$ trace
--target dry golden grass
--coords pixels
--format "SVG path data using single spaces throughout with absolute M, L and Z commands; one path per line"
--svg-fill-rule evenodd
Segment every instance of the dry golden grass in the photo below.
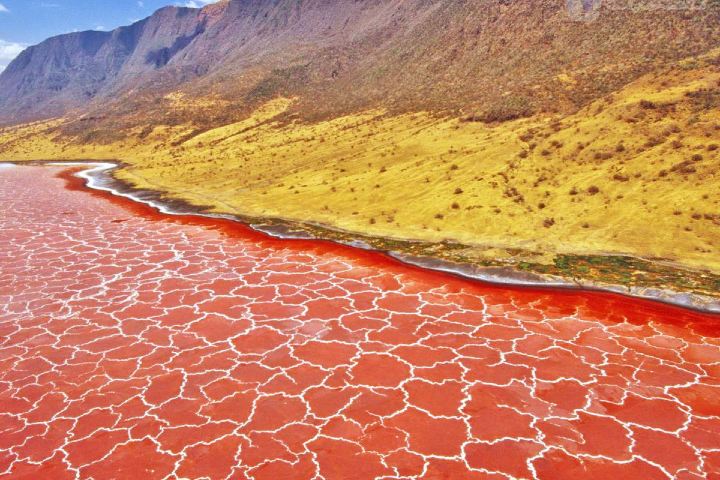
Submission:
M 193 203 L 212 206 L 218 211 L 320 223 L 367 234 L 434 241 L 451 240 L 492 249 L 516 248 L 549 253 L 617 253 L 670 260 L 687 266 L 720 272 L 720 75 L 711 57 L 684 62 L 661 74 L 648 75 L 571 116 L 534 118 L 493 125 L 437 117 L 423 112 L 393 117 L 376 110 L 314 124 L 278 122 L 276 118 L 290 106 L 292 99 L 275 99 L 248 119 L 188 138 L 191 127 L 159 127 L 132 132 L 123 143 L 79 145 L 69 138 L 55 138 L 52 123 L 28 125 L 0 131 L 0 158 L 7 160 L 56 159 L 122 159 L 130 165 L 116 175 L 138 187 L 159 190 Z

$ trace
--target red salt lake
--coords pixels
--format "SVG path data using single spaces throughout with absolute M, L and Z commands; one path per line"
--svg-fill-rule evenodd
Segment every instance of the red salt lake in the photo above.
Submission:
M 406 266 L 380 255 L 322 242 L 274 240 L 239 225 L 187 217 L 168 217 L 123 199 L 68 186 L 61 167 L 13 167 L 0 170 L 0 479 L 510 479 L 720 479 L 720 317 L 605 293 L 498 287 Z

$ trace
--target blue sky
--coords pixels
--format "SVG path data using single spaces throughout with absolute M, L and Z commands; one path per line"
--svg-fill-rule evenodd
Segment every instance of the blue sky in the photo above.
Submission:
M 48 37 L 69 32 L 95 29 L 100 30 L 109 30 L 118 26 L 130 24 L 149 15 L 160 7 L 170 4 L 197 7 L 210 3 L 216 0 L 0 0 L 0 71 L 26 46 L 38 43 Z

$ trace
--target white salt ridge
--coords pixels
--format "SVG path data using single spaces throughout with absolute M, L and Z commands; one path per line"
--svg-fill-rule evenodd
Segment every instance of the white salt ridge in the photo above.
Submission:
M 536 275 L 537 279 L 524 279 L 522 275 L 502 274 L 499 268 L 487 268 L 456 264 L 449 262 L 430 258 L 416 257 L 396 252 L 386 252 L 392 257 L 400 261 L 430 270 L 454 274 L 467 278 L 494 284 L 513 286 L 569 288 L 609 292 L 671 304 L 711 313 L 720 313 L 720 301 L 700 295 L 653 288 L 629 287 L 594 282 L 570 281 L 558 277 Z M 193 216 L 238 221 L 237 217 L 227 214 L 204 213 L 176 210 L 166 204 L 131 191 L 122 191 L 112 187 L 116 182 L 109 173 L 120 165 L 109 162 L 46 162 L 51 166 L 75 166 L 92 167 L 81 171 L 75 175 L 85 180 L 88 188 L 103 191 L 147 205 L 166 215 L 181 216 Z M 314 238 L 265 225 L 245 224 L 255 230 L 271 237 L 283 239 Z M 361 241 L 338 242 L 362 250 L 373 250 Z M 12 163 L 0 163 L 0 167 L 6 168 L 16 166 Z

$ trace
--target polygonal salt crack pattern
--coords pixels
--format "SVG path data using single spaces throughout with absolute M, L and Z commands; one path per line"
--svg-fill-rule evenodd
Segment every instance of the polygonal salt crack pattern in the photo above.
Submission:
M 64 189 L 56 167 L 19 167 L 0 171 L 0 470 L 3 478 L 102 479 L 416 479 L 720 478 L 720 344 L 716 317 L 604 294 L 512 289 L 487 286 L 392 263 L 380 256 L 321 243 L 277 241 L 251 234 L 234 236 L 181 219 L 146 218 L 119 204 L 84 192 Z

